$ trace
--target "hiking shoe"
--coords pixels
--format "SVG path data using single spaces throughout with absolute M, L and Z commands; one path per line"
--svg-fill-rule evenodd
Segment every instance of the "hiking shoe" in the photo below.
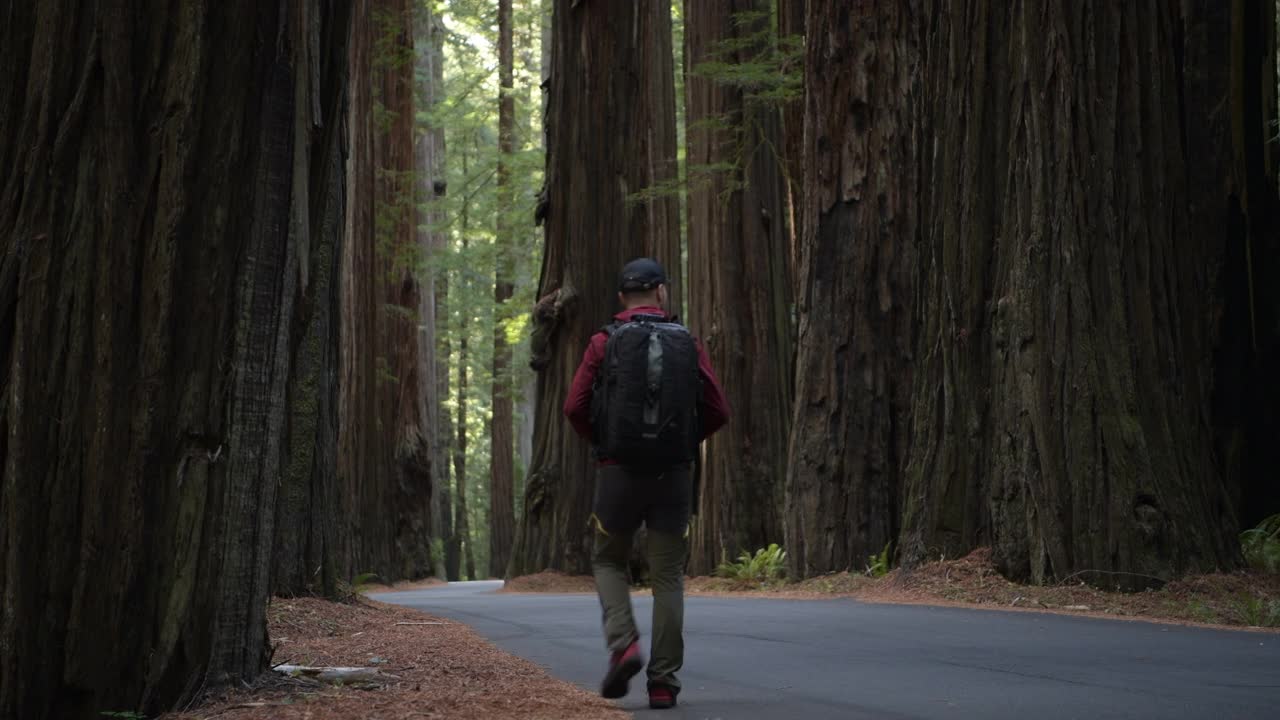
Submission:
M 611 699 L 621 698 L 627 694 L 630 679 L 643 669 L 644 662 L 637 640 L 633 640 L 623 651 L 613 653 L 611 657 L 609 667 L 602 685 L 601 694 L 604 698 Z
M 655 685 L 649 688 L 649 707 L 652 709 L 669 709 L 675 707 L 677 703 L 676 694 L 672 688 L 662 685 Z

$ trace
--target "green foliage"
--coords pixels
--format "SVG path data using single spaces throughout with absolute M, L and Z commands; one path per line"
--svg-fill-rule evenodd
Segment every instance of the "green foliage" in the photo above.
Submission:
M 1242 624 L 1255 627 L 1280 627 L 1280 600 L 1271 600 L 1248 594 L 1243 594 L 1232 603 L 1234 612 Z
M 419 129 L 442 128 L 447 155 L 443 178 L 432 178 L 445 192 L 416 198 L 425 230 L 443 237 L 443 247 L 418 258 L 417 273 L 448 289 L 437 318 L 438 359 L 449 367 L 449 389 L 441 402 L 451 430 L 466 437 L 465 478 L 454 477 L 453 453 L 458 437 L 448 438 L 450 460 L 440 481 L 456 499 L 458 482 L 466 483 L 468 534 L 478 571 L 488 569 L 489 487 L 491 454 L 489 426 L 493 387 L 512 396 L 518 408 L 532 372 L 528 367 L 530 312 L 538 286 L 543 230 L 534 226 L 533 215 L 544 174 L 541 45 L 542 24 L 550 21 L 550 4 L 539 0 L 513 0 L 514 102 L 513 154 L 504 159 L 509 169 L 510 205 L 502 202 L 498 192 L 498 49 L 496 4 L 489 0 L 454 0 L 434 4 L 442 32 L 444 85 L 434 106 L 418 105 Z M 513 259 L 513 296 L 502 305 L 494 301 L 495 270 L 500 257 L 498 227 L 509 228 L 509 235 L 502 239 L 508 257 Z M 512 349 L 512 360 L 503 377 L 493 377 L 494 332 L 504 335 Z M 458 372 L 466 367 L 467 392 L 459 393 Z M 460 407 L 465 407 L 465 428 L 456 428 Z M 429 52 L 428 43 L 418 43 L 417 52 Z
M 380 577 L 377 573 L 367 572 L 358 575 L 354 577 L 351 583 L 354 592 L 358 594 L 362 592 L 371 584 L 382 581 Z
M 881 577 L 887 574 L 891 568 L 891 560 L 890 556 L 891 542 L 886 544 L 880 553 L 868 557 L 868 565 L 864 573 L 871 577 Z
M 627 199 L 632 202 L 648 202 L 659 197 L 675 195 L 683 198 L 690 189 L 704 187 L 713 182 L 721 183 L 723 196 L 742 189 L 745 185 L 751 159 L 762 142 L 768 143 L 768 135 L 759 121 L 789 103 L 803 98 L 803 73 L 804 45 L 802 36 L 779 36 L 771 10 L 746 10 L 732 14 L 733 35 L 715 43 L 708 49 L 707 58 L 690 69 L 687 74 L 739 91 L 743 107 L 720 115 L 705 117 L 688 125 L 687 130 L 712 132 L 730 144 L 729 159 L 715 163 L 685 164 L 685 124 L 682 111 L 685 78 L 677 72 L 677 83 L 680 141 L 680 180 L 656 184 L 634 193 Z M 683 52 L 683 14 L 675 10 L 673 17 L 677 55 Z M 778 159 L 780 171 L 786 173 L 782 149 L 770 144 L 766 149 Z M 683 58 L 678 56 L 676 64 L 682 64 Z
M 98 714 L 107 717 L 118 718 L 125 720 L 146 720 L 146 716 L 140 713 L 133 711 L 103 711 Z
M 775 543 L 757 551 L 754 556 L 746 552 L 742 553 L 737 562 L 724 562 L 716 570 L 716 576 L 735 580 L 758 583 L 766 583 L 782 580 L 786 573 L 786 553 Z
M 1280 573 L 1280 513 L 1265 519 L 1254 528 L 1244 531 L 1240 536 L 1241 547 L 1245 558 L 1251 567 L 1270 573 Z

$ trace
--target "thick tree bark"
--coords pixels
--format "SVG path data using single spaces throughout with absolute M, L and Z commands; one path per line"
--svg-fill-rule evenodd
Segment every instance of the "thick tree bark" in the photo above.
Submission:
M 260 3 L 231 0 L 191 4 L 178 13 L 167 3 L 135 3 L 125 11 L 64 2 L 13 3 L 0 27 L 0 203 L 0 536 L 0 717 L 87 718 L 106 708 L 158 713 L 205 687 L 251 679 L 263 668 L 266 655 L 265 607 L 272 563 L 277 488 L 287 476 L 323 488 L 332 402 L 321 380 L 332 357 L 333 268 L 343 209 L 339 133 L 346 74 L 347 3 L 337 2 Z M 307 556 L 330 553 L 326 539 L 307 536 Z
M 431 380 L 422 376 L 418 330 L 421 290 L 413 272 L 417 257 L 416 212 L 413 200 L 414 130 L 412 9 L 408 0 L 357 0 L 352 30 L 350 147 L 347 238 L 343 269 L 343 300 L 340 451 L 339 474 L 354 501 L 348 529 L 356 571 L 373 572 L 387 580 L 431 575 L 430 531 L 431 461 L 428 435 L 430 424 L 420 397 L 420 384 Z
M 940 17 L 928 42 L 939 69 L 928 102 L 941 134 L 951 139 L 934 157 L 922 231 L 928 261 L 921 307 L 921 374 L 914 399 L 915 449 L 909 477 L 904 547 L 909 560 L 990 540 L 1001 568 L 1011 576 L 1041 581 L 1081 573 L 1090 580 L 1132 586 L 1179 574 L 1231 566 L 1235 561 L 1236 512 L 1212 449 L 1213 352 L 1219 330 L 1213 309 L 1228 245 L 1249 242 L 1258 225 L 1224 235 L 1246 179 L 1245 149 L 1236 145 L 1212 108 L 1237 106 L 1242 91 L 1208 77 L 1226 77 L 1233 62 L 1258 63 L 1262 57 L 1231 59 L 1248 48 L 1226 14 L 1196 2 L 1187 18 L 1166 3 L 1093 3 L 1065 9 L 1049 3 L 1003 8 L 972 7 Z M 952 53 L 956 37 L 979 38 L 984 54 Z M 1261 125 L 1235 114 L 1233 122 Z
M 804 203 L 804 168 L 803 164 L 805 100 L 801 97 L 782 104 L 782 148 L 786 176 L 785 219 L 787 236 L 789 244 L 792 288 L 794 293 L 798 287 L 799 248 L 803 233 Z M 781 40 L 788 43 L 804 40 L 807 0 L 777 0 L 778 32 Z M 783 72 L 803 72 L 801 57 L 799 63 L 783 65 Z
M 533 365 L 539 372 L 533 459 L 528 477 L 521 521 L 508 575 L 519 575 L 550 568 L 585 573 L 590 569 L 590 532 L 588 520 L 595 473 L 587 443 L 575 435 L 560 414 L 565 395 L 590 335 L 609 319 L 607 309 L 615 306 L 617 272 L 629 258 L 652 254 L 674 270 L 679 264 L 678 204 L 673 196 L 628 203 L 629 197 L 675 175 L 674 83 L 669 2 L 638 0 L 629 12 L 619 12 L 608 3 L 556 0 L 554 7 L 549 85 L 547 179 L 539 215 L 546 222 L 546 243 L 538 296 L 543 299 L 534 313 Z M 673 311 L 680 291 L 672 287 Z
M 911 371 L 909 336 L 914 289 L 917 170 L 913 121 L 917 111 L 920 2 L 860 3 L 852 7 L 840 0 L 811 0 L 807 22 L 804 236 L 800 256 L 800 318 L 796 372 L 796 399 L 790 443 L 786 499 L 786 544 L 793 574 L 803 575 L 861 567 L 867 558 L 896 537 L 899 480 L 905 456 Z
M 514 241 L 510 219 L 513 197 L 510 173 L 510 161 L 514 150 L 515 100 L 513 89 L 514 63 L 512 21 L 512 0 L 498 0 L 499 47 L 499 154 L 497 170 L 498 215 L 495 242 L 495 274 L 494 297 L 495 302 L 493 372 L 491 383 L 489 575 L 499 578 L 505 573 L 514 536 L 514 488 L 513 389 L 511 371 L 512 350 L 506 336 L 506 321 L 510 316 L 508 302 L 513 294 L 514 259 L 513 254 Z
M 742 88 L 699 75 L 698 67 L 707 61 L 745 62 L 768 50 L 768 3 L 763 0 L 685 0 L 685 58 L 691 71 L 686 80 L 689 188 L 688 212 L 691 327 L 701 335 L 735 413 L 734 421 L 705 444 L 699 513 L 693 529 L 690 573 L 709 575 L 720 561 L 782 540 L 782 503 L 791 405 L 790 290 L 789 247 L 783 209 L 784 179 L 779 167 L 781 135 L 778 109 L 745 100 Z M 744 14 L 765 11 L 755 23 L 743 22 Z M 710 172 L 698 168 L 727 166 L 735 169 Z M 726 57 L 722 51 L 728 45 L 737 49 Z

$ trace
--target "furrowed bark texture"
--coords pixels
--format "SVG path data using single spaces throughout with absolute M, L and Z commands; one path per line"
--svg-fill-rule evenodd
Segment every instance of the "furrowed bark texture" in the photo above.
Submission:
M 698 67 L 707 61 L 746 62 L 767 49 L 767 35 L 754 47 L 745 42 L 767 30 L 767 11 L 755 23 L 742 23 L 743 13 L 766 11 L 769 5 L 761 0 L 685 0 L 686 57 L 691 71 L 686 82 L 690 186 L 688 204 L 691 327 L 701 336 L 735 414 L 731 424 L 704 444 L 700 507 L 692 535 L 690 574 L 710 574 L 720 561 L 782 540 L 782 502 L 791 407 L 790 250 L 784 215 L 784 179 L 780 166 L 781 130 L 778 110 L 770 105 L 748 104 L 741 88 L 699 74 Z M 728 42 L 739 49 L 727 57 L 721 51 Z M 710 172 L 698 169 L 728 165 L 735 169 Z
M 499 0 L 498 9 L 499 40 L 499 154 L 497 170 L 498 217 L 494 293 L 496 312 L 494 327 L 494 353 L 492 363 L 490 437 L 491 441 L 490 486 L 489 576 L 500 577 L 505 573 L 514 537 L 514 404 L 511 368 L 512 351 L 506 336 L 506 320 L 512 316 L 507 304 L 514 292 L 514 238 L 510 218 L 513 197 L 510 173 L 510 162 L 514 147 L 515 101 L 513 86 L 514 65 L 512 15 L 512 0 Z
M 905 458 L 912 362 L 909 334 L 914 300 L 918 173 L 914 117 L 919 108 L 921 2 L 849 3 L 842 0 L 812 0 L 807 20 L 804 236 L 800 256 L 800 318 L 796 367 L 796 389 L 786 485 L 786 545 L 793 575 L 801 576 L 860 567 L 897 536 L 899 479 Z
M 784 168 L 786 173 L 785 218 L 790 257 L 792 291 L 796 294 L 799 249 L 803 233 L 804 199 L 804 168 L 803 164 L 805 100 L 801 97 L 782 104 L 782 142 L 780 147 L 785 159 Z M 807 0 L 777 0 L 778 31 L 781 38 L 803 38 L 805 34 Z M 784 70 L 790 72 L 803 72 L 803 68 L 787 65 Z
M 557 0 L 554 5 L 549 85 L 547 179 L 539 215 L 545 219 L 546 243 L 538 296 L 542 299 L 534 313 L 533 365 L 539 372 L 533 458 L 527 482 L 522 515 L 508 575 L 520 575 L 551 568 L 586 574 L 590 569 L 590 501 L 594 485 L 594 469 L 587 443 L 573 433 L 561 413 L 565 395 L 590 335 L 608 321 L 609 310 L 616 306 L 616 277 L 623 263 L 636 256 L 653 255 L 674 271 L 679 265 L 678 206 L 673 196 L 629 203 L 629 196 L 675 176 L 674 86 L 669 2 L 638 0 L 623 11 L 609 3 Z M 672 299 L 679 297 L 679 287 L 672 287 Z
M 342 277 L 343 292 L 339 476 L 352 508 L 347 525 L 353 571 L 372 572 L 387 580 L 424 577 L 432 573 L 429 530 L 432 471 L 429 441 L 430 423 L 421 399 L 420 385 L 434 379 L 422 375 L 419 321 L 421 289 L 413 271 L 418 258 L 414 190 L 413 15 L 409 0 L 356 0 L 350 57 L 351 106 L 347 236 Z
M 908 561 L 990 542 L 1005 574 L 1041 582 L 1073 575 L 1130 588 L 1179 574 L 1231 566 L 1236 560 L 1236 516 L 1224 471 L 1215 461 L 1213 442 L 1214 348 L 1225 337 L 1218 315 L 1224 262 L 1233 245 L 1246 245 L 1249 231 L 1230 231 L 1250 163 L 1224 121 L 1259 124 L 1228 110 L 1241 100 L 1231 86 L 1232 54 L 1250 51 L 1217 3 L 1184 3 L 1184 10 L 1155 1 L 1118 4 L 1104 2 L 937 5 L 929 39 L 928 137 L 946 138 L 927 153 L 922 208 L 919 328 L 920 372 L 913 399 L 914 437 L 905 495 L 904 554 Z
M 258 3 L 230 0 L 216 3 L 135 3 L 126 11 L 62 2 L 13 4 L 1 24 L 0 185 L 0 526 L 0 716 L 34 718 L 96 717 L 104 709 L 157 713 L 209 686 L 255 677 L 267 658 L 265 609 L 272 562 L 277 489 L 288 476 L 324 488 L 334 399 L 319 381 L 332 357 L 333 258 L 340 244 L 343 203 L 339 142 L 349 6 L 339 2 Z

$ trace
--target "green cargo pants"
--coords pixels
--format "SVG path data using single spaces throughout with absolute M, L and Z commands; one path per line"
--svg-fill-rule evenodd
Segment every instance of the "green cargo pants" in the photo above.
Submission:
M 622 651 L 638 636 L 630 597 L 629 562 L 634 536 L 642 521 L 647 530 L 647 556 L 653 595 L 652 638 L 647 672 L 650 685 L 661 684 L 678 691 L 681 686 L 676 676 L 683 663 L 683 577 L 688 551 L 687 533 L 692 495 L 692 471 L 687 465 L 664 471 L 649 471 L 619 466 L 603 466 L 598 474 L 594 505 L 596 529 L 593 568 L 602 610 L 607 647 L 614 652 Z

